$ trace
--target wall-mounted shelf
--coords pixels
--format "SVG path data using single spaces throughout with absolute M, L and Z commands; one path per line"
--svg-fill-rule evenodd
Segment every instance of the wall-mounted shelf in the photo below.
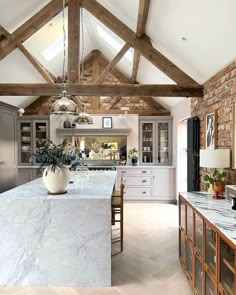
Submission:
M 56 129 L 57 134 L 62 135 L 70 136 L 81 135 L 88 135 L 86 136 L 93 135 L 114 135 L 112 136 L 121 135 L 128 135 L 131 129 L 127 129 L 109 128 L 110 129 L 102 128 L 58 128 L 60 129 Z

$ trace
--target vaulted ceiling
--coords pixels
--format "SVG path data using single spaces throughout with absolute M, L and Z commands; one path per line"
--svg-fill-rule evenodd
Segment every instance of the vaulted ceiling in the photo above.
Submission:
M 93 49 L 99 49 L 107 59 L 111 61 L 126 42 L 125 30 L 118 28 L 116 34 L 112 30 L 112 24 L 100 13 L 100 21 L 93 14 L 98 10 L 95 4 L 99 3 L 131 29 L 134 33 L 138 32 L 137 26 L 139 11 L 139 2 L 144 5 L 150 4 L 148 11 L 145 29 L 145 38 L 143 47 L 129 34 L 131 47 L 135 45 L 139 51 L 130 48 L 116 66 L 119 70 L 132 80 L 134 78 L 133 57 L 140 58 L 139 67 L 134 80 L 141 84 L 174 84 L 182 82 L 182 76 L 176 73 L 176 68 L 168 68 L 165 75 L 166 64 L 158 68 L 153 63 L 147 48 L 151 47 L 163 55 L 190 78 L 189 82 L 203 83 L 234 59 L 236 55 L 236 41 L 234 37 L 236 33 L 235 18 L 236 4 L 235 0 L 219 1 L 212 0 L 204 1 L 182 0 L 178 2 L 174 0 L 152 0 L 148 1 L 128 0 L 113 1 L 107 0 L 92 1 L 80 0 L 83 7 L 81 18 L 81 29 L 83 33 L 80 43 L 80 58 L 87 56 Z M 49 61 L 43 56 L 43 52 L 51 45 L 62 36 L 62 13 L 60 13 L 45 23 L 43 27 L 23 42 L 24 48 L 47 70 L 55 77 L 62 75 L 62 68 L 63 52 L 61 51 Z M 40 83 L 49 82 L 37 71 L 29 60 L 22 52 L 22 48 L 13 50 L 0 61 L 0 83 Z M 0 0 L 0 25 L 12 34 L 30 18 L 47 4 L 54 1 L 47 0 L 43 1 L 33 0 L 22 1 L 14 0 Z M 19 106 L 25 106 L 32 102 L 35 96 L 1 96 L 0 100 Z M 183 99 L 178 97 L 165 97 L 157 96 L 156 100 L 169 109 Z M 141 51 L 141 57 L 137 56 Z M 106 25 L 111 25 L 109 29 Z M 142 28 L 138 29 L 142 32 Z

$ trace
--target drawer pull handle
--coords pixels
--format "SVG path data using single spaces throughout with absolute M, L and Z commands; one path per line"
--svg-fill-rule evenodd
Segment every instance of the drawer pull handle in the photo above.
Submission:
M 142 180 L 142 183 L 146 183 L 148 181 L 146 180 Z
M 146 194 L 146 191 L 143 191 L 142 194 Z
M 127 172 L 125 171 L 121 171 L 122 174 L 123 172 L 123 174 Z
M 148 172 L 144 170 L 142 172 L 143 174 Z

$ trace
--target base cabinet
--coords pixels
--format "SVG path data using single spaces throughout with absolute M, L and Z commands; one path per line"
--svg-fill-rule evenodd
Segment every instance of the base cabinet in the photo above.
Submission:
M 116 188 L 119 189 L 121 176 L 123 176 L 125 181 L 125 192 L 124 196 L 125 200 L 151 200 L 162 201 L 175 202 L 175 167 L 130 167 L 124 166 L 126 167 L 117 167 L 117 175 Z
M 38 168 L 34 168 L 28 167 L 30 168 L 18 168 L 18 170 L 17 183 L 16 181 L 17 186 L 27 183 L 40 177 L 42 177 L 42 173 Z
M 194 291 L 194 294 L 203 295 L 236 295 L 236 260 L 235 256 L 236 246 L 226 239 L 224 235 L 211 224 L 206 218 L 202 216 L 183 198 L 180 195 L 179 200 L 179 260 Z

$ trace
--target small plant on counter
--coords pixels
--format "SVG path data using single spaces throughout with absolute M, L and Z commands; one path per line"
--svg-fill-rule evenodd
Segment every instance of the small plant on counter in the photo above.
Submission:
M 133 159 L 138 159 L 138 152 L 137 148 L 132 148 L 128 150 L 128 158 L 132 160 Z
M 47 141 L 43 144 L 38 147 L 35 154 L 33 154 L 33 157 L 35 157 L 37 163 L 40 163 L 40 167 L 46 169 L 46 175 L 47 175 L 49 171 L 54 172 L 55 172 L 56 168 L 61 168 L 65 167 L 67 159 L 66 148 L 68 145 L 67 140 L 64 140 L 61 144 L 57 145 L 52 142 L 51 140 L 47 139 Z
M 213 174 L 206 175 L 205 174 L 204 179 L 208 188 L 208 190 L 213 183 L 218 187 L 220 187 L 222 181 L 224 181 L 228 174 L 225 171 L 221 172 L 223 173 L 219 172 L 216 168 L 213 173 Z

